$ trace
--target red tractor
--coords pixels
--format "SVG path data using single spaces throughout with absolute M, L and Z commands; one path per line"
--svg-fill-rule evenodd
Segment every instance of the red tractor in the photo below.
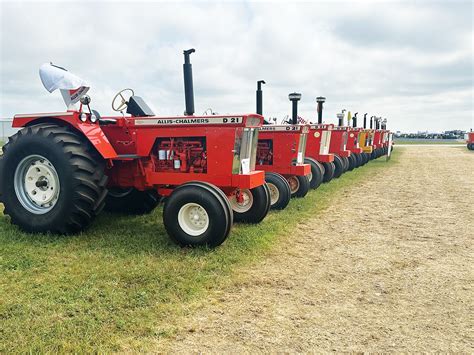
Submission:
M 309 129 L 308 125 L 297 124 L 298 118 L 298 102 L 301 98 L 301 94 L 293 93 L 288 96 L 292 104 L 292 118 L 282 125 L 271 124 L 265 121 L 260 131 L 257 154 L 257 168 L 266 171 L 266 181 L 269 186 L 272 203 L 272 208 L 279 209 L 285 208 L 289 201 L 289 197 L 305 197 L 310 188 L 317 188 L 323 180 L 323 172 L 319 167 L 318 162 L 305 156 L 306 145 Z M 257 84 L 257 114 L 263 115 L 263 101 L 262 84 L 266 83 L 261 79 Z
M 363 149 L 359 145 L 359 136 L 361 129 L 357 127 L 357 116 L 358 114 L 357 111 L 352 119 L 352 127 L 349 126 L 347 130 L 348 138 L 346 148 L 352 153 L 349 157 L 349 172 L 360 166 L 364 163 L 362 155 Z
M 256 114 L 247 114 L 212 116 L 194 116 L 194 105 L 191 58 L 192 49 L 184 52 L 185 62 L 183 66 L 185 87 L 186 112 L 182 117 L 157 117 L 142 99 L 129 89 L 123 90 L 116 95 L 112 103 L 113 109 L 123 114 L 112 117 L 101 117 L 98 112 L 90 109 L 90 99 L 85 93 L 88 88 L 83 86 L 78 87 L 79 79 L 62 68 L 47 64 L 40 73 L 44 85 L 50 92 L 59 88 L 69 106 L 66 112 L 26 114 L 14 115 L 13 127 L 23 128 L 10 139 L 3 149 L 3 155 L 0 161 L 0 200 L 5 206 L 5 214 L 10 216 L 12 223 L 29 232 L 75 233 L 84 230 L 104 208 L 120 213 L 147 213 L 158 205 L 158 195 L 166 197 L 163 213 L 163 222 L 171 239 L 181 245 L 197 245 L 218 246 L 227 238 L 234 220 L 257 223 L 266 216 L 270 207 L 270 194 L 264 180 L 264 172 L 255 170 L 258 135 L 258 128 L 262 125 L 263 117 Z M 71 105 L 80 101 L 79 110 Z
M 339 177 L 348 170 L 350 165 L 349 158 L 351 154 L 350 150 L 347 149 L 348 133 L 348 127 L 343 125 L 343 114 L 338 114 L 338 126 L 334 126 L 331 137 L 330 152 L 334 154 L 335 156 L 334 162 L 335 166 L 335 170 L 334 177 L 337 178 Z
M 271 208 L 276 209 L 284 209 L 288 204 L 291 197 L 304 197 L 308 193 L 312 176 L 311 165 L 305 163 L 305 155 L 307 135 L 309 130 L 308 126 L 294 123 L 297 117 L 294 117 L 292 123 L 288 125 L 275 125 L 265 121 L 266 124 L 260 128 L 257 151 L 256 169 L 266 171 L 266 182 L 270 190 Z M 263 97 L 261 87 L 265 82 L 261 80 L 257 82 L 257 113 L 262 116 L 263 110 Z M 290 99 L 294 96 L 299 94 L 290 94 Z M 293 159 L 295 153 L 297 159 Z
M 469 150 L 474 150 L 474 133 L 471 129 L 471 132 L 466 133 L 466 137 L 467 147 Z

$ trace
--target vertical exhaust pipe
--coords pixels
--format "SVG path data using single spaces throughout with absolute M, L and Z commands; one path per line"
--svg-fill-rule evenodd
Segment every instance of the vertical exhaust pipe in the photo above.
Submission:
M 266 84 L 264 80 L 260 80 L 258 81 L 257 82 L 256 101 L 256 113 L 260 115 L 263 115 L 263 93 L 261 87 L 262 84 Z
M 292 103 L 292 124 L 297 124 L 298 120 L 298 102 L 301 98 L 302 95 L 299 93 L 294 92 L 289 94 L 289 99 Z
M 353 127 L 356 128 L 357 126 L 357 117 L 358 113 L 357 111 L 354 115 L 353 119 L 352 117 L 353 121 Z
M 370 121 L 370 129 L 373 129 L 373 120 L 375 116 L 371 116 Z
M 338 115 L 337 113 L 338 122 L 338 126 L 342 126 L 343 124 L 344 115 L 343 113 L 339 113 Z
M 188 116 L 192 116 L 195 112 L 194 105 L 194 93 L 193 86 L 192 65 L 190 62 L 190 54 L 194 53 L 196 49 L 183 50 L 185 62 L 183 65 L 184 82 L 185 100 L 185 110 L 184 115 Z
M 318 124 L 322 124 L 322 119 L 323 105 L 326 99 L 326 98 L 321 96 L 316 98 L 317 104 L 318 122 Z
M 367 123 L 367 114 L 369 113 L 365 113 L 364 115 L 363 128 L 366 129 Z

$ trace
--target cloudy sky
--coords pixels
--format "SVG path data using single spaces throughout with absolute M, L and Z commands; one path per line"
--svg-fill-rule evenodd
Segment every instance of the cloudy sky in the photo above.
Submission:
M 343 109 L 386 117 L 390 129 L 404 131 L 462 129 L 474 128 L 473 107 L 473 1 L 359 1 L 295 2 L 290 0 L 283 2 L 61 2 L 1 2 L 0 117 L 10 117 L 15 113 L 55 111 L 65 109 L 59 92 L 49 93 L 43 88 L 38 75 L 39 65 L 50 61 L 66 68 L 89 82 L 91 86 L 92 105 L 103 115 L 112 115 L 110 104 L 114 94 L 121 89 L 131 87 L 148 102 L 158 115 L 179 115 L 184 109 L 182 73 L 183 49 L 197 48 L 192 58 L 194 75 L 196 113 L 200 114 L 208 108 L 220 113 L 254 112 L 256 81 L 263 78 L 267 83 L 264 90 L 264 115 L 280 118 L 290 113 L 289 92 L 302 92 L 300 115 L 310 120 L 316 119 L 316 96 L 326 96 L 325 121 L 336 122 L 336 113 Z

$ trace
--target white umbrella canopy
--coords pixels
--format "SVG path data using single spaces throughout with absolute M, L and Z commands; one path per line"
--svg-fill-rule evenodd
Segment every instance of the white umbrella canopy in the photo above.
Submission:
M 90 88 L 87 82 L 63 68 L 56 66 L 51 63 L 44 63 L 39 70 L 39 74 L 42 82 L 46 90 L 50 93 L 58 89 L 60 90 L 66 105 L 70 109 Z

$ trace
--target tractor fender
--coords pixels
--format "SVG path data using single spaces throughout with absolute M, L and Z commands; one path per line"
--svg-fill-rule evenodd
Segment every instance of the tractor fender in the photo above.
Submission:
M 68 126 L 87 138 L 87 139 L 104 159 L 114 159 L 118 157 L 118 155 L 100 126 L 96 123 L 82 122 L 74 118 L 71 111 L 66 113 L 58 113 L 54 115 L 43 114 L 39 115 L 15 115 L 13 121 L 13 127 L 16 128 L 26 127 L 38 124 L 47 123 L 59 125 Z

